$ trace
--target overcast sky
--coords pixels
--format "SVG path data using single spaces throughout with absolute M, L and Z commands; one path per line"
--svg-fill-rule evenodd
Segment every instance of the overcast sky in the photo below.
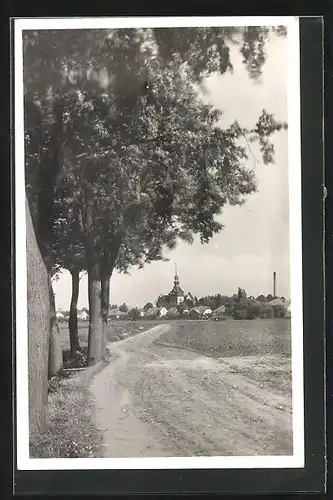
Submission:
M 196 239 L 192 245 L 180 243 L 176 249 L 165 254 L 170 260 L 169 264 L 158 262 L 147 265 L 141 270 L 135 270 L 129 275 L 114 274 L 111 280 L 111 303 L 126 303 L 131 306 L 143 306 L 147 301 L 154 302 L 159 294 L 169 292 L 173 286 L 174 266 L 176 261 L 181 285 L 184 291 L 199 296 L 218 293 L 230 295 L 236 292 L 239 286 L 245 289 L 249 296 L 272 293 L 273 270 L 277 272 L 277 295 L 289 297 L 289 240 L 287 131 L 277 133 L 274 139 L 276 152 L 274 165 L 267 166 L 257 162 L 256 169 L 259 192 L 248 197 L 246 204 L 241 207 L 225 207 L 221 219 L 225 227 L 221 233 L 212 238 L 209 244 L 203 245 Z M 220 77 L 211 77 L 207 84 L 209 91 L 208 98 L 220 109 L 224 112 L 222 122 L 228 124 L 236 119 L 244 126 L 253 126 L 263 107 L 274 114 L 277 119 L 287 121 L 287 72 L 286 67 L 287 39 L 274 37 L 267 46 L 268 56 L 260 83 L 255 83 L 250 80 L 243 66 L 237 49 L 231 51 L 231 57 L 234 67 L 234 72 Z M 69 309 L 71 290 L 70 274 L 65 271 L 54 285 L 57 309 Z M 87 278 L 83 276 L 80 288 L 79 307 L 88 306 Z M 249 162 L 253 167 L 253 161 L 250 154 Z

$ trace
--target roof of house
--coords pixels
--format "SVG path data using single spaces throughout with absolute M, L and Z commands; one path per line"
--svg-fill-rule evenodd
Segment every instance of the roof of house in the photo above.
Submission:
M 224 313 L 226 312 L 226 306 L 224 305 L 219 306 L 221 307 L 216 308 L 213 312 L 213 314 Z
M 283 302 L 280 298 L 276 298 L 267 303 L 271 306 L 283 306 L 285 305 L 284 300 Z
M 109 316 L 120 316 L 124 314 L 124 313 L 120 311 L 117 309 L 113 309 L 109 312 Z
M 203 314 L 207 312 L 208 311 L 212 312 L 212 309 L 210 307 L 203 305 L 199 305 L 201 306 L 196 306 L 195 310 L 196 309 L 198 309 L 201 314 Z

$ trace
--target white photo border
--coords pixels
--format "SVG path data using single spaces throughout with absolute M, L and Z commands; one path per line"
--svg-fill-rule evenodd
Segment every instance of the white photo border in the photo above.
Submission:
M 64 18 L 22 18 L 14 19 L 14 26 L 15 152 L 15 220 L 16 311 L 16 419 L 17 423 L 16 440 L 16 464 L 18 470 L 59 470 L 110 469 L 217 469 L 304 468 L 304 408 L 303 373 L 303 334 L 302 239 L 301 176 L 300 84 L 299 18 L 292 16 L 260 16 L 258 17 L 182 17 Z M 289 200 L 290 240 L 290 271 L 292 314 L 291 324 L 292 338 L 292 398 L 293 420 L 293 455 L 287 456 L 171 457 L 127 458 L 65 458 L 33 459 L 29 457 L 28 361 L 27 288 L 26 230 L 24 136 L 24 126 L 23 99 L 24 95 L 23 72 L 23 30 L 129 28 L 142 27 L 259 26 L 272 26 L 283 25 L 287 27 L 288 52 L 288 154 Z

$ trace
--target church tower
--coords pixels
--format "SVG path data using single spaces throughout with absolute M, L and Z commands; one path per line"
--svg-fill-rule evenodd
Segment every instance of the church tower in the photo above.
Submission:
M 180 284 L 179 278 L 177 272 L 177 268 L 175 264 L 175 269 L 174 284 L 173 288 L 169 294 L 171 300 L 170 301 L 170 305 L 173 306 L 177 306 L 183 302 L 184 300 L 184 291 L 181 289 Z

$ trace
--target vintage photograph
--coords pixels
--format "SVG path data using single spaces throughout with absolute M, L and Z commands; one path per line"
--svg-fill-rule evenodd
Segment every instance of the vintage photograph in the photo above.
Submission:
M 15 29 L 15 144 L 16 242 L 17 360 L 17 456 L 22 468 L 109 468 L 236 467 L 298 467 L 303 465 L 302 314 L 300 187 L 298 88 L 298 23 L 296 18 L 202 18 L 200 22 L 192 18 L 167 18 L 81 19 L 17 19 Z

